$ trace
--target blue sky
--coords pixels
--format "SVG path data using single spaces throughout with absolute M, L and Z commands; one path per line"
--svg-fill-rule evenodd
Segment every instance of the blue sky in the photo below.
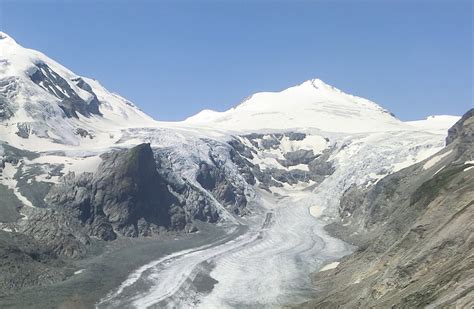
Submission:
M 8 33 L 24 46 L 40 50 L 79 74 L 97 79 L 108 88 L 131 100 L 152 116 L 160 120 L 176 120 L 183 119 L 205 108 L 225 110 L 235 105 L 250 94 L 260 91 L 278 91 L 312 78 L 318 78 L 346 92 L 368 98 L 390 110 L 403 120 L 419 119 L 434 114 L 461 114 L 473 105 L 473 10 L 471 1 L 414 0 L 356 1 L 94 1 L 10 1 L 0 0 L 0 29 Z

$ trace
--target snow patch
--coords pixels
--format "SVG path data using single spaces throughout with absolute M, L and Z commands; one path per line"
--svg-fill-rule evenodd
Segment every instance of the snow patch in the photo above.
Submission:
M 69 172 L 73 172 L 77 175 L 85 172 L 89 172 L 94 173 L 102 161 L 101 156 L 79 157 L 70 157 L 54 155 L 45 155 L 31 161 L 34 163 L 43 164 L 63 164 L 64 168 L 63 173 L 66 174 Z
M 16 169 L 15 166 L 9 163 L 5 163 L 5 166 L 3 170 L 2 174 L 0 178 L 1 179 L 3 184 L 7 186 L 10 190 L 11 189 L 18 199 L 25 205 L 30 207 L 34 207 L 32 203 L 24 196 L 21 194 L 17 186 L 17 181 L 14 177 L 16 173 Z
M 318 218 L 322 215 L 322 211 L 320 207 L 318 206 L 311 206 L 309 209 L 310 215 L 316 218 Z
M 429 160 L 423 165 L 423 169 L 425 170 L 430 168 L 440 161 L 445 157 L 449 155 L 452 151 L 453 150 L 450 150 L 442 154 L 440 154 L 434 157 Z
M 326 265 L 318 271 L 321 272 L 325 271 L 336 268 L 340 263 L 341 262 L 333 262 L 331 263 Z
M 445 115 L 433 115 L 435 116 L 430 116 L 423 120 L 411 121 L 405 123 L 415 128 L 420 130 L 434 132 L 443 134 L 447 134 L 447 130 L 453 126 L 461 117 L 457 116 Z

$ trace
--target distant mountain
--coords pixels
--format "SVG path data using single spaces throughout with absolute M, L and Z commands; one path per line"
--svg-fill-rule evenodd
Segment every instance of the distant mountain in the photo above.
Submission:
M 348 133 L 382 131 L 399 130 L 406 130 L 411 128 L 396 118 L 392 114 L 375 103 L 365 99 L 344 93 L 338 89 L 329 85 L 318 79 L 313 79 L 296 86 L 286 89 L 280 92 L 268 92 L 256 93 L 237 106 L 224 112 L 217 112 L 209 110 L 205 110 L 185 120 L 186 123 L 205 126 L 234 131 L 252 131 L 266 129 L 281 129 L 314 128 L 329 132 L 341 132 Z

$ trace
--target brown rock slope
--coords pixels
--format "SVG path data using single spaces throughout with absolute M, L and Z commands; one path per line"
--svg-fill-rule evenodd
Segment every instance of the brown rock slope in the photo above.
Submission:
M 343 259 L 336 269 L 315 273 L 314 282 L 319 291 L 314 300 L 297 306 L 311 308 L 470 308 L 474 307 L 474 122 L 474 109 L 471 109 L 449 132 L 446 147 L 431 158 L 386 177 L 368 189 L 352 187 L 344 194 L 340 207 L 341 222 L 326 226 L 331 233 L 360 247 L 355 253 Z

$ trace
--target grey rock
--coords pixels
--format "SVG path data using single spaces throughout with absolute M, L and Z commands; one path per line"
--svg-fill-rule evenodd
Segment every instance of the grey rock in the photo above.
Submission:
M 29 137 L 31 130 L 30 125 L 27 123 L 17 123 L 17 128 L 19 130 L 15 133 L 19 136 L 26 139 Z
M 287 132 L 289 133 L 285 133 L 285 137 L 286 136 L 292 141 L 300 141 L 305 139 L 306 138 L 306 134 L 305 133 L 295 132 Z
M 90 240 L 83 230 L 81 223 L 75 216 L 72 210 L 61 210 L 57 211 L 53 209 L 36 209 L 28 214 L 28 220 L 20 222 L 17 227 L 19 232 L 33 238 L 41 244 L 59 256 L 64 256 L 70 258 L 79 258 L 85 256 L 87 248 L 85 247 L 89 244 Z
M 466 169 L 474 164 L 465 163 L 474 156 L 472 134 L 474 127 L 474 117 L 471 109 L 450 131 L 449 145 L 440 152 L 451 151 L 449 155 L 425 170 L 423 161 L 384 178 L 371 187 L 351 187 L 345 192 L 340 205 L 341 222 L 333 223 L 325 227 L 330 233 L 360 247 L 355 253 L 343 259 L 336 269 L 313 274 L 313 280 L 318 283 L 319 292 L 313 301 L 296 306 L 311 308 L 419 308 L 428 306 L 443 308 L 468 307 L 472 301 L 474 292 L 472 288 L 474 248 L 472 241 L 474 230 L 474 169 Z
M 30 75 L 31 80 L 40 87 L 44 89 L 57 98 L 60 99 L 60 107 L 68 118 L 73 117 L 78 118 L 78 113 L 88 118 L 92 114 L 101 115 L 98 107 L 99 103 L 95 94 L 91 93 L 92 99 L 87 102 L 82 99 L 71 87 L 65 79 L 64 79 L 46 64 L 42 62 L 39 62 L 35 64 L 37 68 Z M 85 89 L 90 89 L 82 79 L 76 81 L 79 87 Z
M 446 145 L 450 144 L 455 140 L 459 138 L 466 142 L 470 142 L 470 143 L 474 142 L 474 130 L 472 125 L 474 113 L 474 108 L 471 109 L 462 116 L 461 119 L 456 122 L 448 131 L 448 135 L 446 138 Z
M 19 210 L 22 205 L 21 201 L 17 198 L 13 191 L 4 185 L 0 184 L 0 223 L 6 223 L 15 222 L 21 217 L 19 211 Z
M 130 149 L 117 151 L 103 155 L 103 160 L 95 174 L 85 173 L 78 176 L 71 174 L 65 176 L 60 184 L 53 187 L 46 198 L 47 202 L 57 209 L 66 208 L 72 209 L 76 215 L 88 228 L 90 235 L 106 240 L 112 240 L 116 238 L 116 232 L 128 237 L 147 236 L 159 233 L 160 228 L 181 229 L 186 225 L 185 219 L 176 208 L 179 204 L 176 198 L 168 189 L 164 181 L 157 171 L 157 167 L 149 144 L 143 144 Z
M 236 186 L 226 177 L 225 170 L 216 167 L 205 162 L 201 162 L 199 168 L 196 178 L 203 188 L 212 192 L 215 197 L 225 205 L 230 206 L 231 210 L 236 214 L 243 214 L 246 206 L 247 202 L 243 189 Z
M 265 151 L 279 147 L 283 138 L 287 137 L 291 140 L 301 140 L 307 137 L 305 133 L 289 132 L 287 133 L 259 134 L 254 133 L 234 138 L 228 143 L 233 147 L 232 158 L 233 162 L 238 166 L 239 171 L 245 178 L 248 184 L 252 185 L 259 181 L 259 187 L 268 191 L 270 187 L 282 187 L 283 183 L 294 184 L 301 182 L 309 182 L 311 179 L 317 183 L 321 183 L 325 177 L 334 173 L 335 169 L 333 165 L 328 158 L 334 149 L 327 149 L 321 154 L 316 154 L 311 150 L 301 149 L 283 154 L 285 159 L 276 159 L 284 167 L 296 166 L 300 164 L 307 165 L 309 170 L 293 169 L 289 170 L 281 168 L 267 168 L 262 170 L 258 164 L 253 164 L 248 160 L 254 158 L 255 150 L 245 145 L 240 139 L 247 139 L 254 147 L 260 151 Z
M 0 230 L 0 296 L 18 292 L 19 289 L 35 286 L 43 286 L 52 284 L 64 280 L 67 276 L 67 269 L 65 269 L 65 263 L 59 259 L 57 255 L 47 247 L 28 236 L 15 233 L 8 233 Z
M 280 159 L 277 161 L 285 167 L 294 166 L 301 164 L 307 165 L 308 164 L 313 161 L 317 157 L 312 150 L 299 149 L 299 150 L 294 151 L 285 153 L 284 156 L 285 160 L 280 160 Z
M 94 136 L 91 132 L 89 132 L 86 130 L 81 128 L 77 128 L 75 132 L 78 135 L 84 138 L 88 137 L 93 140 Z

